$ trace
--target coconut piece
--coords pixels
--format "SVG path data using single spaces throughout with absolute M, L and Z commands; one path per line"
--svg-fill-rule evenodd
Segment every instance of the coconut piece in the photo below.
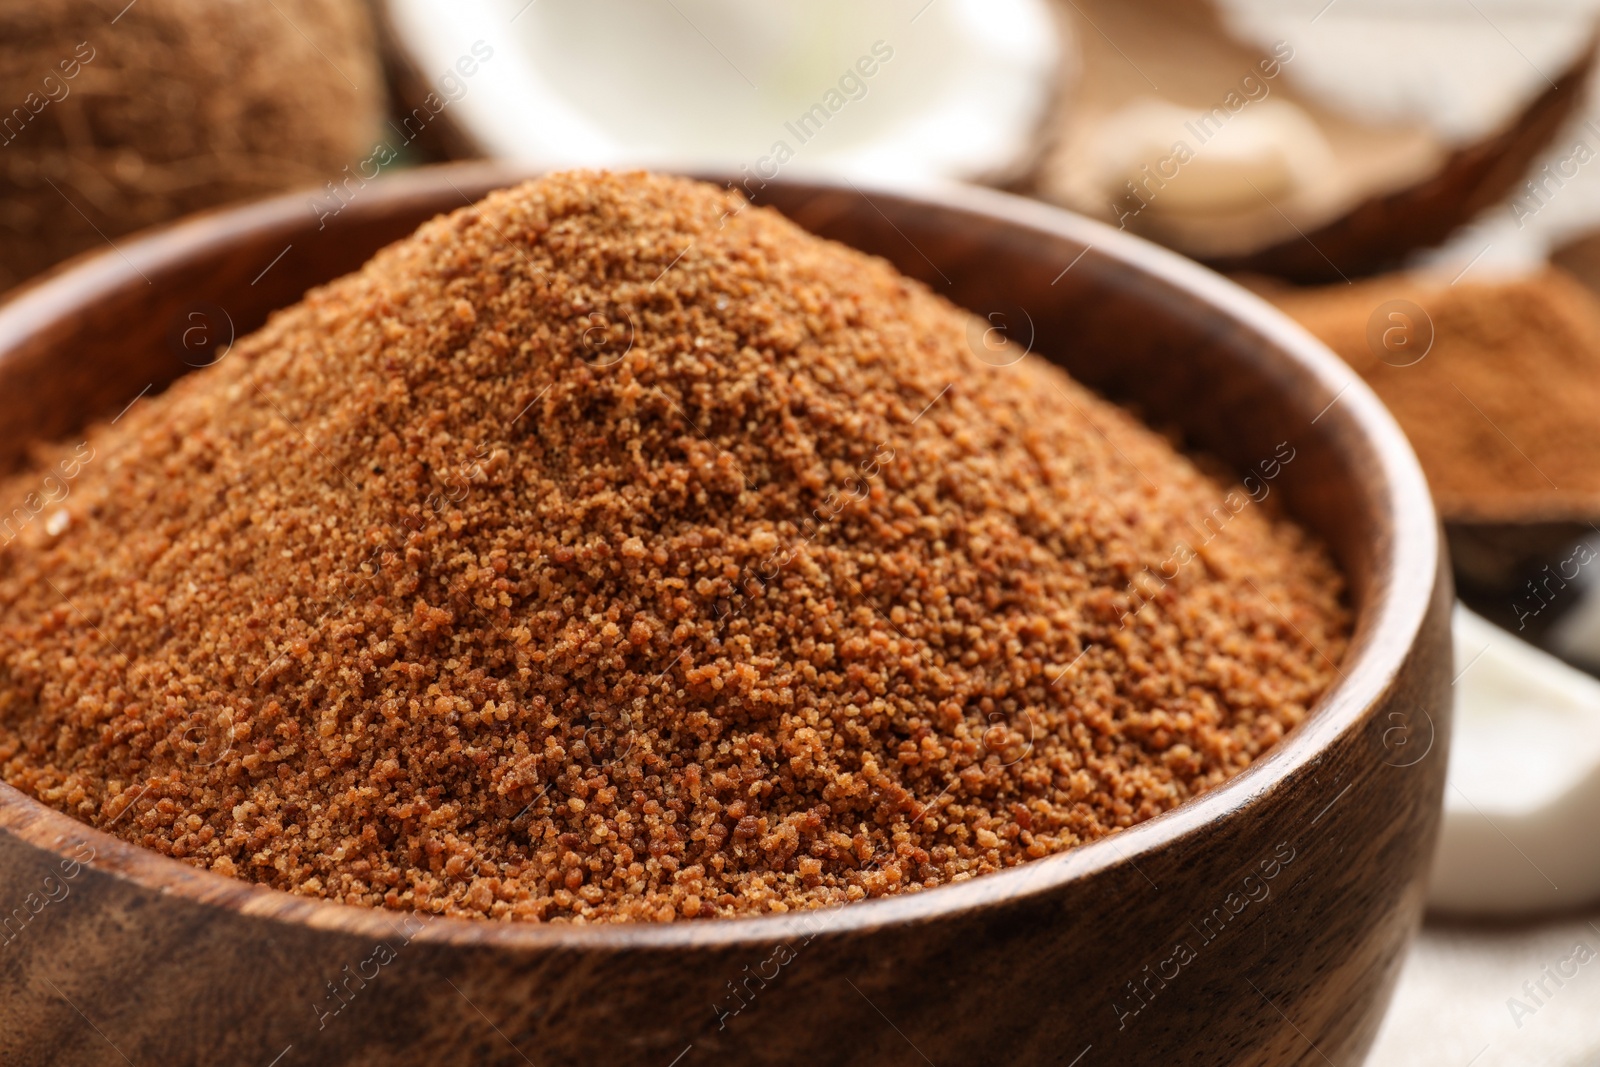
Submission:
M 1454 618 L 1455 653 L 1459 666 L 1443 820 L 1429 888 L 1429 905 L 1452 913 L 1515 914 L 1583 905 L 1600 897 L 1600 854 L 1592 846 L 1596 820 L 1600 818 L 1600 683 L 1458 606 Z
M 1037 163 L 1038 136 L 1061 70 L 1060 24 L 1046 0 L 907 0 L 865 5 L 842 0 L 791 0 L 755 5 L 726 0 L 680 0 L 668 5 L 631 0 L 471 0 L 383 0 L 381 5 L 402 107 L 434 132 L 418 138 L 453 156 L 482 155 L 547 167 L 648 165 L 666 169 L 735 172 L 753 189 L 780 174 L 826 174 L 905 184 L 948 178 L 1008 181 Z M 473 59 L 480 42 L 493 57 Z
M 1511 126 L 1525 106 L 1549 88 L 1556 74 L 1574 66 L 1585 52 L 1600 4 L 1588 0 L 1335 0 L 1218 0 L 1223 23 L 1234 36 L 1268 50 L 1277 40 L 1292 40 L 1297 56 L 1287 76 L 1306 97 L 1357 121 L 1401 124 L 1420 122 L 1451 146 L 1466 147 Z
M 1550 88 L 1523 111 L 1514 124 L 1496 136 L 1452 152 L 1436 175 L 1424 182 L 1369 199 L 1333 223 L 1250 255 L 1214 259 L 1211 265 L 1222 271 L 1255 270 L 1303 282 L 1329 281 L 1395 268 L 1414 250 L 1435 247 L 1475 216 L 1503 200 L 1524 179 L 1529 167 L 1565 125 L 1584 98 L 1596 51 L 1591 45 L 1573 67 L 1558 77 Z
M 1584 51 L 1531 102 L 1519 98 L 1512 115 L 1461 143 L 1462 122 L 1447 126 L 1430 114 L 1397 112 L 1378 123 L 1347 106 L 1331 106 L 1324 91 L 1306 91 L 1296 79 L 1307 29 L 1270 41 L 1245 41 L 1231 32 L 1216 5 L 1185 0 L 1155 0 L 1131 6 L 1110 0 L 1074 0 L 1064 6 L 1082 48 L 1082 74 L 1059 104 L 1051 150 L 1029 184 L 1034 191 L 1065 206 L 1116 223 L 1227 270 L 1253 270 L 1308 282 L 1338 280 L 1391 266 L 1413 248 L 1434 244 L 1508 190 L 1574 107 L 1593 52 Z
M 0 9 L 0 101 L 10 108 L 0 119 L 0 289 L 7 288 L 67 257 L 137 229 L 224 202 L 344 178 L 343 170 L 369 154 L 384 108 L 384 87 L 370 20 L 361 0 L 276 0 L 269 4 L 219 4 L 209 0 L 141 0 L 115 16 L 87 0 L 50 0 Z

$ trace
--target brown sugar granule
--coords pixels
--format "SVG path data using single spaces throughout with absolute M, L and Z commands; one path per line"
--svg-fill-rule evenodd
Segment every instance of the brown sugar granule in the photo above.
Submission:
M 1403 274 L 1309 290 L 1257 286 L 1361 373 L 1393 412 L 1415 447 L 1442 515 L 1449 519 L 1498 521 L 1570 517 L 1594 512 L 1600 505 L 1600 301 L 1567 272 L 1552 268 L 1532 277 L 1493 283 L 1446 283 Z M 1415 348 L 1432 330 L 1432 345 L 1419 360 Z M 1401 331 L 1385 346 L 1382 334 L 1390 329 Z
M 519 919 L 658 920 L 805 909 L 958 881 L 1087 842 L 1165 811 L 1234 775 L 1297 724 L 1332 679 L 1349 627 L 1333 565 L 1299 530 L 1202 471 L 1159 436 L 1033 355 L 997 370 L 967 348 L 967 317 L 880 261 L 810 235 L 725 191 L 679 179 L 575 173 L 543 178 L 438 219 L 275 318 L 223 360 L 93 432 L 59 515 L 47 510 L 0 554 L 0 766 L 7 780 L 48 804 L 164 854 L 299 894 L 434 913 Z M 0 485 L 0 501 L 35 490 L 36 471 Z

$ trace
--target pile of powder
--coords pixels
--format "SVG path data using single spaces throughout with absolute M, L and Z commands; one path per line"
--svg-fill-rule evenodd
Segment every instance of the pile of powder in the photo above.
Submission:
M 274 319 L 225 358 L 96 431 L 70 497 L 0 553 L 0 771 L 44 803 L 170 856 L 296 893 L 425 912 L 518 919 L 659 920 L 805 909 L 957 881 L 1090 841 L 1161 813 L 1236 774 L 1301 720 L 1332 679 L 1349 632 L 1338 573 L 1318 545 L 1035 356 L 996 370 L 968 350 L 966 316 L 880 261 L 820 239 L 719 189 L 678 179 L 579 173 L 545 177 L 436 220 Z M 0 500 L 32 490 L 36 472 L 0 485 Z
M 1402 274 L 1314 289 L 1288 289 L 1256 284 L 1265 295 L 1324 341 L 1365 377 L 1394 414 L 1416 449 L 1442 514 L 1448 519 L 1502 521 L 1568 518 L 1600 511 L 1600 304 L 1589 290 L 1566 272 L 1553 268 L 1532 277 L 1493 283 L 1442 283 Z M 1416 347 L 1432 332 L 1432 345 L 1419 360 Z

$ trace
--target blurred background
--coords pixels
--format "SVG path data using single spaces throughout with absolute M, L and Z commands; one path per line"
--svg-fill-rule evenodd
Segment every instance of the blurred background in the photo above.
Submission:
M 1084 213 L 1214 267 L 1281 308 L 1351 363 L 1395 413 L 1421 457 L 1451 544 L 1458 587 L 1455 739 L 1429 917 L 1370 1063 L 1463 1067 L 1600 1061 L 1600 554 L 1600 83 L 1595 68 L 1599 0 L 307 0 L 0 0 L 0 293 L 83 253 L 115 252 L 122 236 L 210 207 L 294 190 L 317 219 L 337 213 L 375 179 L 422 163 L 488 157 L 542 167 L 642 165 L 725 175 L 752 195 L 774 179 L 820 176 L 877 188 L 978 183 Z

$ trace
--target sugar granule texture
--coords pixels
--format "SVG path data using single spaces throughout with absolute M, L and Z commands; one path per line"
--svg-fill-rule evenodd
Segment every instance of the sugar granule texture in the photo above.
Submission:
M 1468 278 L 1455 284 L 1403 274 L 1303 290 L 1251 280 L 1256 287 L 1336 351 L 1370 383 L 1407 433 L 1427 474 L 1436 504 L 1446 520 L 1498 523 L 1572 519 L 1600 509 L 1600 301 L 1572 275 L 1553 267 L 1532 276 L 1477 283 Z M 1381 331 L 1397 323 L 1409 324 L 1413 345 L 1432 340 L 1424 355 L 1384 351 Z M 1393 321 L 1385 316 L 1402 299 L 1412 305 Z
M 95 431 L 60 509 L 26 525 L 0 556 L 0 762 L 6 780 L 57 809 L 172 857 L 299 894 L 432 913 L 528 920 L 666 920 L 812 908 L 963 880 L 1075 846 L 1157 815 L 1233 776 L 1299 722 L 1332 679 L 1349 630 L 1337 570 L 1306 536 L 1035 355 L 995 369 L 967 349 L 967 316 L 879 261 L 818 238 L 721 190 L 676 179 L 575 173 L 543 178 L 436 220 L 271 321 L 223 360 Z M 37 470 L 8 480 L 0 500 L 37 490 Z

